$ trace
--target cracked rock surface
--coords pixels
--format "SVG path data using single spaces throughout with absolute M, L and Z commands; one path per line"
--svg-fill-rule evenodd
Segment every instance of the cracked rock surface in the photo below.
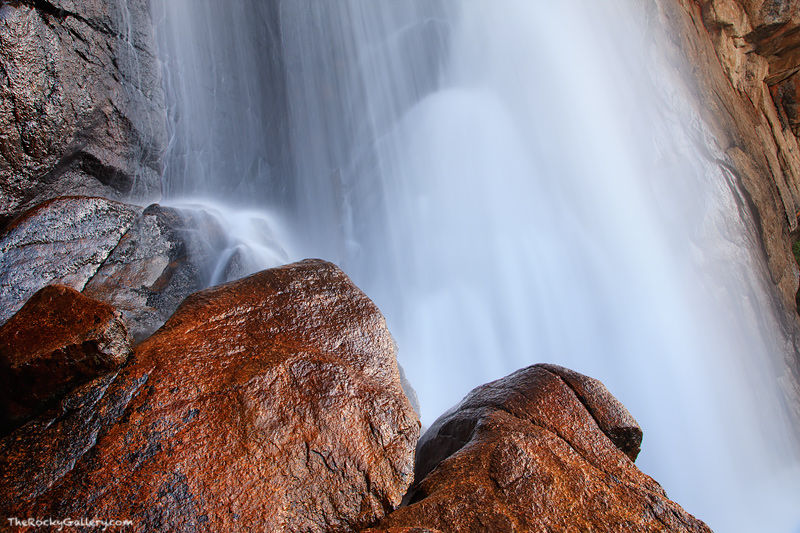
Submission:
M 61 284 L 80 291 L 93 276 L 137 218 L 140 208 L 101 198 L 61 197 L 44 203 L 29 211 L 15 221 L 0 238 L 0 323 L 12 316 L 38 290 L 49 284 Z
M 166 321 L 186 296 L 207 286 L 217 257 L 226 244 L 225 233 L 216 220 L 206 212 L 166 207 L 154 204 L 144 210 L 83 289 L 84 294 L 112 304 L 124 314 L 137 341 L 144 340 Z
M 15 220 L 0 237 L 0 325 L 21 308 L 24 302 L 38 290 L 50 284 L 66 285 L 91 297 L 111 304 L 124 315 L 128 328 L 136 341 L 143 340 L 165 322 L 186 296 L 207 286 L 217 257 L 227 244 L 224 232 L 214 217 L 201 210 L 170 208 L 154 204 L 145 209 L 101 198 L 83 197 L 62 197 L 44 202 Z
M 393 340 L 377 307 L 334 265 L 316 259 L 270 270 L 190 296 L 160 331 L 138 346 L 122 370 L 98 378 L 67 395 L 58 408 L 16 430 L 0 442 L 0 513 L 9 516 L 98 516 L 131 518 L 134 531 L 187 530 L 222 531 L 350 531 L 369 527 L 399 505 L 413 477 L 413 451 L 419 435 L 419 421 L 402 389 Z
M 410 494 L 410 505 L 394 512 L 374 531 L 409 531 L 413 529 L 452 531 L 711 531 L 708 527 L 668 499 L 660 485 L 633 465 L 643 434 L 633 418 L 599 381 L 554 365 L 535 365 L 473 390 L 459 405 L 438 419 L 423 436 L 417 449 L 416 482 Z
M 161 159 L 167 143 L 165 105 L 151 19 L 147 0 L 104 1 L 100 0 L 23 0 L 0 3 L 0 225 L 25 209 L 46 199 L 66 194 L 90 195 L 135 201 L 149 201 L 160 197 Z

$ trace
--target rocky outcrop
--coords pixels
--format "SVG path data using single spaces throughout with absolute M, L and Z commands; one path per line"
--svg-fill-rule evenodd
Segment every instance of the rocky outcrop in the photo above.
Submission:
M 797 325 L 798 268 L 792 253 L 793 236 L 798 228 L 798 210 L 800 206 L 800 146 L 796 135 L 797 115 L 795 76 L 800 66 L 800 12 L 795 0 L 657 0 L 651 8 L 665 35 L 656 36 L 657 42 L 673 49 L 685 62 L 676 66 L 694 82 L 694 93 L 703 121 L 710 129 L 724 156 L 718 163 L 727 172 L 732 173 L 745 194 L 766 254 L 769 272 L 787 311 L 787 320 Z
M 14 313 L 38 290 L 49 284 L 62 284 L 80 291 L 93 276 L 135 221 L 139 213 L 139 208 L 100 198 L 64 197 L 42 203 L 16 220 L 0 238 L 0 322 L 5 321 Z
M 93 300 L 68 287 L 48 286 L 36 293 L 14 317 L 0 327 L 0 431 L 4 434 L 59 400 L 75 387 L 121 366 L 131 353 L 131 340 L 120 314 L 107 304 Z
M 438 419 L 420 440 L 415 474 L 417 481 L 410 494 L 411 504 L 392 513 L 375 531 L 402 531 L 406 528 L 449 531 L 711 531 L 669 499 L 657 483 L 637 469 L 634 462 L 643 433 L 626 409 L 596 380 L 554 365 L 535 365 L 473 390 L 459 405 Z
M 186 296 L 207 286 L 217 256 L 226 244 L 224 232 L 214 218 L 204 212 L 170 208 L 155 204 L 144 210 L 84 288 L 84 294 L 111 303 L 125 315 L 137 340 L 142 340 L 165 322 Z
M 147 0 L 124 0 L 112 2 L 100 0 L 19 0 L 0 4 L 0 202 L 0 221 L 46 199 L 66 194 L 93 195 L 137 201 L 157 199 L 160 195 L 161 159 L 166 146 L 166 116 L 163 92 Z
M 688 85 L 685 97 L 690 99 L 702 129 L 701 151 L 706 153 L 710 164 L 715 165 L 732 186 L 744 220 L 751 223 L 764 251 L 764 270 L 776 287 L 774 298 L 778 318 L 787 342 L 779 380 L 796 421 L 800 419 L 800 329 L 798 281 L 800 272 L 793 248 L 800 252 L 798 218 L 800 206 L 800 145 L 795 134 L 796 112 L 795 74 L 800 66 L 800 56 L 797 52 L 800 41 L 798 3 L 792 0 L 657 0 L 645 3 L 651 23 L 648 28 L 654 42 L 670 59 L 672 67 Z
M 155 204 L 145 209 L 101 198 L 81 197 L 62 197 L 45 202 L 20 216 L 0 238 L 0 324 L 16 312 L 31 295 L 48 284 L 63 284 L 110 304 L 122 312 L 136 340 L 141 340 L 161 326 L 186 296 L 207 286 L 217 257 L 227 244 L 223 230 L 211 215 L 199 210 L 167 208 Z
M 126 517 L 134 521 L 133 531 L 190 530 L 340 531 L 368 527 L 398 505 L 413 478 L 413 450 L 419 434 L 419 422 L 401 388 L 393 341 L 377 308 L 336 266 L 320 261 L 306 261 L 265 272 L 190 296 L 158 333 L 138 346 L 125 368 L 92 381 L 67 396 L 56 410 L 25 425 L 0 442 L 0 512 L 5 516 L 66 516 Z

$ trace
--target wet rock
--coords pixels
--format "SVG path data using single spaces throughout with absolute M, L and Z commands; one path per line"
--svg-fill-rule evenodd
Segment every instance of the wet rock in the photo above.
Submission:
M 0 218 L 19 213 L 43 200 L 66 194 L 94 195 L 136 201 L 157 199 L 160 195 L 162 156 L 167 143 L 165 107 L 148 0 L 127 0 L 122 2 L 57 0 L 23 0 L 0 3 L 0 158 Z
M 80 291 L 93 276 L 137 218 L 140 208 L 100 198 L 62 197 L 44 203 L 32 209 L 13 222 L 0 238 L 0 324 L 6 320 L 22 307 L 23 303 L 37 291 L 49 284 L 62 284 Z
M 414 448 L 420 424 L 401 388 L 392 338 L 378 309 L 337 267 L 321 261 L 306 261 L 260 273 L 189 297 L 158 333 L 139 345 L 123 371 L 98 378 L 65 398 L 58 410 L 29 423 L 0 442 L 0 512 L 5 516 L 92 516 L 125 517 L 134 521 L 133 531 L 192 530 L 338 531 L 363 528 L 375 523 L 400 502 L 411 480 Z
M 599 382 L 563 368 L 538 364 L 473 390 L 458 406 L 438 419 L 420 441 L 416 469 L 417 482 L 411 493 L 411 504 L 392 513 L 378 528 L 420 527 L 454 531 L 711 531 L 669 499 L 657 483 L 637 469 L 630 457 L 638 448 L 642 434 L 628 412 Z
M 208 285 L 218 256 L 228 243 L 224 232 L 215 218 L 202 210 L 168 208 L 155 204 L 145 209 L 99 198 L 63 197 L 43 203 L 16 220 L 0 240 L 0 323 L 18 309 L 30 295 L 49 283 L 65 284 L 93 298 L 110 303 L 123 314 L 135 339 L 142 340 L 163 324 L 186 296 Z
M 120 314 L 109 305 L 89 298 L 70 288 L 62 286 L 48 286 L 36 293 L 23 308 L 0 328 L 0 426 L 0 430 L 4 434 L 57 401 L 73 388 L 122 365 L 131 353 L 131 340 Z
M 710 160 L 741 194 L 741 210 L 752 215 L 752 222 L 766 256 L 766 271 L 777 289 L 776 304 L 785 335 L 792 342 L 781 379 L 796 419 L 800 420 L 800 325 L 797 305 L 800 270 L 791 248 L 799 233 L 800 197 L 800 144 L 796 135 L 796 93 L 793 77 L 800 68 L 800 13 L 796 0 L 657 0 L 648 6 L 653 41 L 669 52 L 675 70 L 683 75 L 695 100 L 694 105 L 704 126 L 709 130 L 700 141 L 703 149 L 712 151 Z
M 224 232 L 214 218 L 202 211 L 170 208 L 155 204 L 146 208 L 84 288 L 84 294 L 111 303 L 124 314 L 137 341 L 146 338 L 165 322 L 186 296 L 208 286 L 216 258 L 226 244 Z
M 634 462 L 640 452 L 643 435 L 641 428 L 633 417 L 627 410 L 608 390 L 600 381 L 571 370 L 555 365 L 542 364 L 538 366 L 560 377 L 570 388 L 591 415 L 598 426 L 611 441 Z
M 769 273 L 778 290 L 787 313 L 785 319 L 794 330 L 798 327 L 795 298 L 798 288 L 798 267 L 793 257 L 791 232 L 797 230 L 800 205 L 800 144 L 795 132 L 792 86 L 784 83 L 800 68 L 800 13 L 795 0 L 704 0 L 700 5 L 690 0 L 669 1 L 658 0 L 659 14 L 672 34 L 667 40 L 685 58 L 686 64 L 679 67 L 696 86 L 697 108 L 724 154 L 724 161 L 720 161 L 723 172 L 732 175 L 744 192 L 767 256 Z

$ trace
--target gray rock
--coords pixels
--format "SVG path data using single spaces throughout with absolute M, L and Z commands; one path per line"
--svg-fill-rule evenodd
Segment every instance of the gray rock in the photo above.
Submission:
M 160 196 L 162 157 L 167 142 L 164 98 L 147 0 L 104 1 L 100 0 L 24 0 L 0 5 L 0 213 L 0 219 L 6 219 L 43 200 L 66 194 L 94 195 L 133 201 L 150 201 Z
M 18 310 L 37 291 L 47 285 L 57 283 L 81 291 L 93 276 L 137 218 L 140 208 L 101 198 L 73 197 L 62 197 L 41 204 L 17 219 L 0 238 L 0 323 L 4 322 Z
M 88 296 L 111 303 L 125 315 L 135 339 L 141 340 L 151 334 L 169 318 L 184 298 L 208 285 L 216 258 L 225 245 L 225 234 L 214 218 L 202 211 L 169 208 L 153 204 L 145 210 L 85 287 L 84 292 Z
M 63 197 L 45 202 L 17 219 L 0 238 L 0 324 L 8 319 L 38 290 L 49 284 L 62 284 L 82 292 L 89 297 L 111 304 L 122 313 L 135 340 L 142 340 L 163 324 L 186 296 L 208 286 L 218 258 L 227 245 L 225 232 L 214 217 L 202 210 L 169 208 L 155 204 L 145 209 L 101 198 L 83 197 Z

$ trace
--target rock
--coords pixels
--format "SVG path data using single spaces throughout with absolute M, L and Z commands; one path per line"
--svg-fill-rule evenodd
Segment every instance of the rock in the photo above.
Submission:
M 362 529 L 360 533 L 440 533 L 439 529 L 430 529 L 426 527 L 392 527 L 383 529 L 377 528 Z
M 13 222 L 0 238 L 0 324 L 22 307 L 23 303 L 38 290 L 49 284 L 62 284 L 81 291 L 138 217 L 139 208 L 100 198 L 64 197 L 48 201 L 32 209 Z
M 795 330 L 798 322 L 795 298 L 798 290 L 798 267 L 792 253 L 792 231 L 798 230 L 798 210 L 800 206 L 800 146 L 791 117 L 795 114 L 790 84 L 779 87 L 800 69 L 800 15 L 795 0 L 703 0 L 699 11 L 696 2 L 689 0 L 658 0 L 660 15 L 674 36 L 666 42 L 673 42 L 688 63 L 681 68 L 696 85 L 697 107 L 725 155 L 723 165 L 744 191 L 766 254 L 769 272 L 787 311 L 785 319 Z
M 800 144 L 796 135 L 796 93 L 794 73 L 800 71 L 800 13 L 796 0 L 657 0 L 647 5 L 652 40 L 672 58 L 672 68 L 686 79 L 690 97 L 704 128 L 702 150 L 712 152 L 709 159 L 741 197 L 739 210 L 752 216 L 752 224 L 765 253 L 764 270 L 776 287 L 776 316 L 789 343 L 780 379 L 795 420 L 800 420 L 800 321 L 798 313 L 800 269 L 791 249 L 800 237 Z
M 543 364 L 538 366 L 558 376 L 571 388 L 573 392 L 593 417 L 598 426 L 611 441 L 634 462 L 640 452 L 643 435 L 641 428 L 633 417 L 627 410 L 608 390 L 600 381 L 565 368 L 554 365 Z
M 401 388 L 392 338 L 378 309 L 337 267 L 322 261 L 306 261 L 260 273 L 189 297 L 162 328 L 139 346 L 123 370 L 99 378 L 64 398 L 58 410 L 29 423 L 0 442 L 0 512 L 5 516 L 77 516 L 124 517 L 134 521 L 133 531 L 190 530 L 338 531 L 363 529 L 375 523 L 400 502 L 412 479 L 413 450 L 419 434 L 419 422 Z
M 143 212 L 84 288 L 84 294 L 111 303 L 125 315 L 135 339 L 142 340 L 151 334 L 167 320 L 186 296 L 208 286 L 216 258 L 226 244 L 224 232 L 215 219 L 203 211 L 169 208 L 153 204 Z
M 83 292 L 88 296 L 109 303 L 123 313 L 135 341 L 143 340 L 164 323 L 186 296 L 209 285 L 216 260 L 228 243 L 224 231 L 213 216 L 201 210 L 168 208 L 155 204 L 145 209 L 100 198 L 64 197 L 44 202 L 17 219 L 0 238 L 0 323 L 20 308 L 29 296 L 49 283 L 63 284 Z
M 642 432 L 622 405 L 597 381 L 563 368 L 538 364 L 473 390 L 459 405 L 438 419 L 423 437 L 418 448 L 415 486 L 410 494 L 410 505 L 396 510 L 378 526 L 379 531 L 405 527 L 433 528 L 450 531 L 711 531 L 669 499 L 657 483 L 637 469 L 630 457 L 638 450 Z
M 112 2 L 101 0 L 23 0 L 0 4 L 0 150 L 0 219 L 19 213 L 43 200 L 66 194 L 94 195 L 133 201 L 155 200 L 160 196 L 162 159 L 167 143 L 165 104 L 148 0 Z
M 783 127 L 791 130 L 796 136 L 800 133 L 800 73 L 797 73 L 770 87 L 770 91 L 773 99 L 778 109 L 779 114 Z
M 60 286 L 48 286 L 36 293 L 21 310 L 0 328 L 0 430 L 4 434 L 62 398 L 68 391 L 123 364 L 131 353 L 131 340 L 120 315 L 109 305 L 89 298 L 68 287 Z

